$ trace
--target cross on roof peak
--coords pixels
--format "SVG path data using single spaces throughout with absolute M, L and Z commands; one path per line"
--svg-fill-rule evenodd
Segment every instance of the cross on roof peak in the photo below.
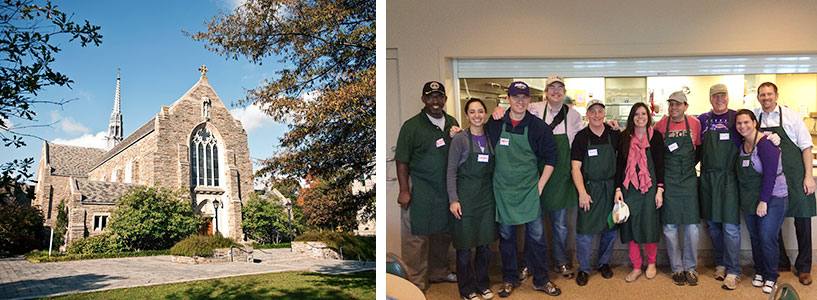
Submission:
M 202 66 L 197 69 L 201 72 L 202 77 L 203 76 L 206 76 L 206 74 L 208 70 L 205 65 L 202 65 Z

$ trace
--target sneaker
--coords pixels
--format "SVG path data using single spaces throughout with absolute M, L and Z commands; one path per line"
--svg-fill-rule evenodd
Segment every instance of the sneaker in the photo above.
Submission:
M 752 281 L 752 285 L 755 287 L 761 287 L 764 285 L 764 281 L 762 275 L 758 274 L 755 274 L 753 279 Z
M 642 273 L 643 272 L 639 269 L 633 269 L 625 278 L 626 282 L 632 282 L 636 280 Z
M 740 280 L 739 275 L 729 274 L 724 278 L 724 283 L 722 286 L 723 289 L 729 290 L 733 290 L 737 288 Z
M 525 267 L 524 267 L 520 270 L 519 275 L 519 279 L 520 283 L 527 279 L 527 278 L 531 276 L 531 272 L 529 268 Z
M 463 296 L 462 299 L 465 300 L 479 300 L 479 298 L 476 293 L 472 293 L 467 296 Z
M 589 274 L 585 272 L 581 271 L 579 271 L 577 276 L 576 279 L 576 283 L 580 286 L 585 286 L 587 283 L 589 278 Z
M 686 278 L 684 272 L 677 272 L 672 274 L 672 281 L 677 285 L 685 285 L 686 283 Z
M 487 288 L 480 293 L 483 299 L 488 300 L 493 298 L 495 296 L 490 288 Z
M 764 286 L 763 284 L 762 291 L 765 293 L 770 294 L 777 288 L 776 283 L 770 280 L 766 280 Z
M 541 291 L 551 296 L 557 296 L 561 294 L 561 291 L 556 284 L 555 285 L 552 281 L 548 281 L 544 286 L 533 286 L 533 290 Z
M 599 270 L 603 278 L 612 278 L 613 276 L 614 275 L 612 270 L 608 264 L 604 264 L 600 266 L 598 270 Z
M 502 286 L 498 293 L 501 298 L 504 298 L 509 297 L 516 285 L 515 285 L 511 283 L 505 282 Z
M 564 278 L 568 279 L 572 279 L 574 276 L 574 274 L 570 268 L 566 265 L 562 265 L 557 268 L 559 274 L 560 273 Z
M 452 272 L 441 278 L 429 281 L 432 283 L 451 282 L 455 283 L 457 282 L 457 278 L 456 274 Z
M 717 266 L 715 270 L 715 274 L 714 276 L 716 280 L 720 281 L 724 281 L 726 274 L 726 267 L 724 266 Z
M 693 286 L 697 285 L 698 281 L 698 274 L 696 270 L 692 270 L 684 272 L 686 279 L 686 281 L 687 285 L 692 286 Z
M 649 264 L 646 270 L 646 271 L 645 275 L 647 279 L 651 279 L 655 277 L 657 273 L 656 267 L 655 264 Z

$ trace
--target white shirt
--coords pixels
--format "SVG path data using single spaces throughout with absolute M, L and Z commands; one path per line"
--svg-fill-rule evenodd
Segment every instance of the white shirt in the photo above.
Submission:
M 432 124 L 436 125 L 441 131 L 443 131 L 445 127 L 445 118 L 444 116 L 440 118 L 435 118 L 430 115 L 426 113 L 427 117 L 428 117 Z
M 767 113 L 760 107 L 754 109 L 753 111 L 760 121 L 760 128 L 780 126 L 780 112 L 782 111 L 783 126 L 784 131 L 796 146 L 802 151 L 809 147 L 813 147 L 810 133 L 806 127 L 804 122 L 799 113 L 789 108 L 777 105 L 771 113 Z
M 569 141 L 569 143 L 572 147 L 573 139 L 577 133 L 584 128 L 581 114 L 573 108 L 569 108 L 566 118 L 567 124 L 567 129 L 565 129 L 565 121 L 560 122 L 552 131 L 554 135 L 559 134 L 567 134 Z M 550 123 L 560 110 L 562 106 L 556 107 L 551 107 L 546 100 L 540 102 L 530 103 L 527 110 L 532 114 L 544 120 L 548 124 Z M 545 113 L 546 108 L 548 111 Z

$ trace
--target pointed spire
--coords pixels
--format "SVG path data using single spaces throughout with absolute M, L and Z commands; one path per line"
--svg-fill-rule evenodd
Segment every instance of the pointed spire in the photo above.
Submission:
M 107 148 L 110 149 L 117 145 L 122 139 L 122 117 L 120 107 L 120 71 L 118 68 L 117 76 L 115 97 L 113 110 L 110 117 L 108 135 L 106 136 L 107 144 Z
M 116 88 L 115 95 L 115 101 L 114 105 L 113 112 L 112 114 L 117 113 L 117 114 L 121 112 L 120 109 L 120 70 L 118 67 L 117 72 Z

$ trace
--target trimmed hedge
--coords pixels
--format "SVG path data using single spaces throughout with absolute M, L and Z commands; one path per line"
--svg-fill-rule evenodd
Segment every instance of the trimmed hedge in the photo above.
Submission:
M 286 243 L 268 244 L 259 244 L 253 243 L 252 246 L 255 249 L 266 249 L 285 248 L 289 248 L 291 247 L 291 243 L 287 242 Z
M 36 251 L 26 254 L 26 259 L 30 262 L 36 263 L 45 262 L 54 262 L 69 261 L 93 259 L 112 258 L 141 257 L 146 256 L 169 255 L 169 250 L 150 250 L 130 252 L 97 253 L 87 254 L 60 254 L 56 251 L 52 252 L 52 256 L 48 257 L 48 250 L 43 251 Z
M 213 256 L 213 250 L 218 248 L 239 247 L 243 247 L 232 239 L 223 237 L 220 233 L 215 235 L 193 235 L 179 242 L 170 249 L 170 254 L 180 256 Z
M 295 238 L 295 241 L 318 241 L 325 242 L 328 247 L 340 253 L 340 247 L 343 247 L 343 253 L 346 258 L 357 258 L 359 253 L 361 260 L 370 261 L 374 261 L 376 257 L 376 237 L 372 236 L 358 236 L 346 233 L 331 231 L 309 231 Z
M 70 243 L 66 252 L 69 254 L 82 254 L 105 253 L 113 253 L 129 251 L 131 250 L 125 243 L 125 241 L 118 236 L 109 232 L 96 236 L 83 238 Z

